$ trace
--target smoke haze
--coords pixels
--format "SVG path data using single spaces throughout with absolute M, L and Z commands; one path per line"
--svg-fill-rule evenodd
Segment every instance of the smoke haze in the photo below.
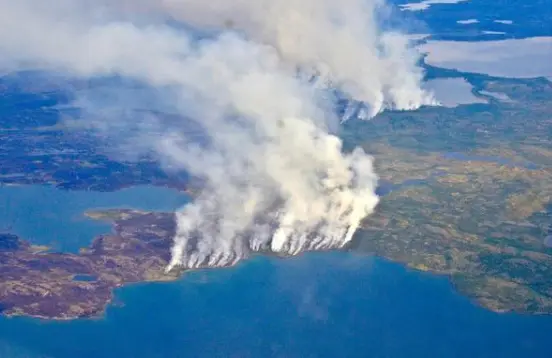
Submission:
M 189 267 L 230 265 L 256 251 L 267 251 L 291 255 L 306 250 L 338 248 L 348 243 L 362 219 L 373 211 L 378 202 L 375 192 L 377 178 L 372 166 L 372 158 L 359 148 L 349 153 L 342 152 L 342 142 L 332 131 L 338 120 L 333 111 L 329 93 L 333 87 L 365 105 L 370 117 L 385 109 L 415 109 L 424 104 L 434 104 L 433 97 L 421 88 L 422 70 L 417 66 L 418 54 L 409 47 L 407 36 L 378 30 L 376 15 L 384 3 L 373 0 L 282 0 L 234 1 L 160 0 L 118 1 L 62 0 L 48 4 L 38 0 L 0 0 L 0 65 L 4 70 L 39 69 L 81 78 L 122 77 L 137 81 L 161 98 L 164 106 L 186 120 L 179 123 L 155 115 L 148 102 L 122 95 L 113 95 L 110 112 L 90 96 L 81 102 L 90 117 L 97 117 L 96 130 L 123 133 L 132 127 L 135 146 L 125 147 L 127 151 L 153 151 L 167 167 L 182 169 L 204 181 L 203 190 L 195 200 L 176 214 L 178 227 L 169 270 L 176 265 Z M 116 114 L 139 107 L 151 111 L 147 123 Z M 203 138 L 199 141 L 186 128 L 191 122 L 200 129 Z
M 434 104 L 433 99 L 420 88 L 422 73 L 416 62 L 419 58 L 408 46 L 408 38 L 402 34 L 379 31 L 376 14 L 386 6 L 383 0 L 214 0 L 207 1 L 187 0 L 142 0 L 138 2 L 123 0 L 123 4 L 130 9 L 130 3 L 144 10 L 158 10 L 186 23 L 201 28 L 209 27 L 216 28 L 229 27 L 244 32 L 247 37 L 257 42 L 271 45 L 287 63 L 311 70 L 333 85 L 342 89 L 354 99 L 369 104 L 371 117 L 385 108 L 406 109 L 415 109 L 424 104 Z

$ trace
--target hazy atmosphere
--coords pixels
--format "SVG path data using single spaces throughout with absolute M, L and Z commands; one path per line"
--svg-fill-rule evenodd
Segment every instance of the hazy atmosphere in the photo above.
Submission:
M 334 88 L 361 104 L 366 120 L 385 109 L 415 109 L 426 104 L 436 104 L 432 96 L 421 87 L 423 72 L 417 65 L 420 54 L 410 46 L 408 35 L 379 29 L 377 14 L 385 14 L 385 4 L 379 1 L 346 0 L 300 1 L 126 1 L 98 3 L 82 0 L 66 0 L 50 3 L 28 0 L 17 1 L 1 0 L 0 19 L 5 29 L 0 35 L 0 49 L 5 55 L 1 63 L 6 70 L 39 69 L 77 78 L 120 76 L 136 80 L 163 100 L 163 105 L 188 121 L 166 123 L 144 102 L 119 93 L 110 101 L 109 112 L 89 90 L 73 104 L 83 109 L 97 131 L 123 131 L 134 127 L 135 142 L 126 139 L 125 152 L 154 151 L 168 167 L 182 169 L 205 180 L 203 192 L 193 202 L 177 213 L 178 228 L 170 266 L 229 265 L 248 255 L 250 251 L 268 250 L 292 254 L 305 250 L 337 248 L 349 242 L 362 219 L 372 212 L 378 201 L 375 191 L 377 176 L 372 169 L 372 158 L 360 148 L 348 153 L 343 153 L 341 140 L 333 133 L 339 120 L 334 113 Z M 146 119 L 120 116 L 123 112 L 136 109 L 153 111 Z M 201 138 L 188 135 L 183 125 L 191 120 L 200 128 Z M 169 18 L 178 23 L 165 25 Z M 197 35 L 208 32 L 208 37 Z

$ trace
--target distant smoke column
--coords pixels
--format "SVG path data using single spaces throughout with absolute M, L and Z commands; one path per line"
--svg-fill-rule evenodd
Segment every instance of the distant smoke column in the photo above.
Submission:
M 175 18 L 200 29 L 213 28 L 218 29 L 231 28 L 243 32 L 254 41 L 271 45 L 278 51 L 281 58 L 291 66 L 296 66 L 316 73 L 324 80 L 341 89 L 355 100 L 361 102 L 369 108 L 366 117 L 371 118 L 384 109 L 412 110 L 424 105 L 437 105 L 433 95 L 422 88 L 423 72 L 418 63 L 420 55 L 410 44 L 408 36 L 397 32 L 381 30 L 378 23 L 377 12 L 385 12 L 386 1 L 380 0 L 160 0 L 131 1 L 133 7 L 145 10 L 159 10 Z M 130 0 L 118 0 L 128 6 Z

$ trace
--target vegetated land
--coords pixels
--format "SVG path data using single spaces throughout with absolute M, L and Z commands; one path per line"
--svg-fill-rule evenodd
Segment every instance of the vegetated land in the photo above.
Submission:
M 178 272 L 165 274 L 164 269 L 170 258 L 170 249 L 175 229 L 174 215 L 167 213 L 147 213 L 129 210 L 117 210 L 101 212 L 91 212 L 90 217 L 114 221 L 114 233 L 97 237 L 89 248 L 83 249 L 77 254 L 51 252 L 40 250 L 13 235 L 6 234 L 0 235 L 0 310 L 7 315 L 26 315 L 43 318 L 68 319 L 80 317 L 88 317 L 100 315 L 113 297 L 113 289 L 129 283 L 149 281 L 160 281 L 173 280 L 179 276 Z M 81 280 L 82 275 L 88 279 Z
M 545 80 L 500 80 L 475 75 L 471 80 L 482 90 L 506 94 L 510 100 L 502 103 L 488 96 L 490 103 L 453 108 L 427 108 L 414 112 L 388 112 L 369 122 L 349 121 L 342 132 L 346 147 L 361 146 L 374 155 L 380 180 L 381 203 L 374 214 L 367 218 L 348 249 L 378 255 L 416 269 L 448 275 L 458 290 L 493 311 L 511 311 L 537 314 L 552 313 L 552 250 L 542 243 L 552 224 L 552 214 L 547 210 L 552 200 L 552 84 Z M 114 222 L 114 233 L 96 238 L 91 246 L 78 254 L 52 253 L 31 245 L 11 234 L 0 234 L 0 311 L 7 315 L 27 315 L 46 318 L 66 319 L 99 315 L 112 298 L 114 288 L 133 282 L 173 280 L 182 272 L 164 273 L 175 228 L 173 215 L 168 213 L 150 213 L 128 210 L 88 212 L 89 217 Z M 184 187 L 145 161 L 140 169 L 130 164 L 107 164 L 108 158 L 87 151 L 78 155 L 63 153 L 63 141 L 51 140 L 57 152 L 53 152 L 47 138 L 61 135 L 55 127 L 48 129 L 33 128 L 0 130 L 2 146 L 19 153 L 16 161 L 0 150 L 0 161 L 13 164 L 0 172 L 0 182 L 18 184 L 29 183 L 28 168 L 35 170 L 31 180 L 74 189 L 110 190 L 143 182 Z
M 366 220 L 353 245 L 354 250 L 374 253 L 417 269 L 449 275 L 458 290 L 491 310 L 533 313 L 552 313 L 552 249 L 544 246 L 544 239 L 552 228 L 552 213 L 549 209 L 552 198 L 552 84 L 546 80 L 502 81 L 487 79 L 479 83 L 485 90 L 507 94 L 512 100 L 508 103 L 493 102 L 489 105 L 466 106 L 455 109 L 428 109 L 413 113 L 392 113 L 372 123 L 352 124 L 348 129 L 349 137 L 357 144 L 362 145 L 375 156 L 378 172 L 391 191 L 384 197 L 375 214 Z

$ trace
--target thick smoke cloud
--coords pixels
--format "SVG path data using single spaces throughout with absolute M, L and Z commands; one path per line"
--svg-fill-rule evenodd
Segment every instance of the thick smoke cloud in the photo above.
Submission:
M 422 71 L 417 65 L 418 56 L 408 45 L 408 37 L 398 33 L 380 31 L 376 15 L 385 9 L 384 0 L 212 0 L 208 1 L 188 0 L 120 0 L 127 9 L 132 8 L 144 11 L 159 11 L 199 28 L 218 28 L 225 27 L 242 31 L 251 39 L 257 42 L 268 44 L 277 50 L 281 58 L 292 66 L 299 66 L 316 74 L 333 85 L 342 89 L 355 100 L 368 104 L 370 117 L 386 108 L 405 110 L 418 108 L 422 105 L 435 104 L 433 97 L 421 89 Z
M 104 123 L 96 128 L 108 131 L 138 128 L 139 147 L 154 151 L 167 167 L 184 169 L 205 182 L 201 195 L 177 213 L 178 228 L 169 269 L 177 265 L 189 267 L 230 265 L 256 251 L 296 254 L 301 251 L 342 247 L 350 241 L 361 220 L 372 212 L 378 201 L 375 191 L 377 177 L 373 170 L 371 157 L 359 148 L 349 153 L 342 152 L 342 141 L 329 130 L 336 119 L 328 102 L 328 88 L 336 86 L 353 98 L 366 104 L 372 116 L 384 108 L 413 109 L 433 101 L 420 87 L 421 71 L 416 65 L 417 55 L 408 48 L 407 38 L 394 33 L 378 32 L 374 10 L 383 4 L 367 1 L 290 1 L 153 1 L 62 0 L 47 4 L 38 0 L 0 0 L 0 51 L 4 56 L 0 65 L 9 70 L 41 69 L 83 78 L 118 76 L 137 81 L 162 96 L 185 121 L 174 123 L 152 113 L 154 119 L 146 126 L 136 126 L 131 119 L 110 116 L 92 99 L 86 106 L 90 113 L 103 118 Z M 191 135 L 187 129 L 189 122 L 201 129 L 202 141 Z M 114 107 L 130 107 L 128 100 L 115 100 Z M 197 30 L 210 31 L 209 36 L 198 40 Z M 163 21 L 169 16 L 180 23 Z M 316 74 L 316 82 L 304 74 Z

